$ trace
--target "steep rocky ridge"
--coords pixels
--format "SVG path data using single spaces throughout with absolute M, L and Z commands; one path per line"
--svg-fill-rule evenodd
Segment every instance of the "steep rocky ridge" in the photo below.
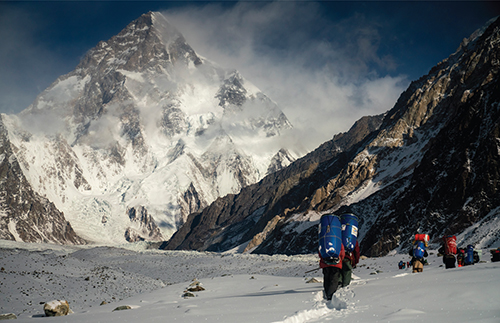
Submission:
M 406 248 L 413 232 L 428 232 L 436 243 L 443 234 L 463 234 L 463 243 L 481 244 L 487 247 L 500 236 L 497 225 L 487 223 L 499 218 L 498 174 L 499 170 L 498 129 L 500 125 L 499 103 L 500 99 L 499 85 L 500 25 L 498 18 L 484 32 L 479 38 L 475 35 L 464 41 L 457 52 L 431 70 L 428 76 L 419 80 L 416 84 L 424 82 L 433 84 L 427 97 L 432 97 L 427 105 L 433 110 L 427 125 L 421 128 L 434 136 L 428 141 L 421 160 L 412 168 L 412 172 L 400 181 L 406 181 L 405 190 L 393 193 L 392 202 L 378 211 L 376 224 L 365 230 L 365 252 L 369 254 L 383 254 L 398 246 Z M 479 224 L 492 227 L 485 233 L 473 232 L 465 233 L 467 229 Z M 360 202 L 351 207 L 364 209 L 368 214 L 373 213 Z M 417 122 L 425 114 L 417 109 L 414 115 Z M 394 109 L 400 109 L 398 105 Z
M 364 117 L 357 121 L 348 132 L 336 135 L 332 140 L 325 143 L 312 152 L 294 162 L 288 167 L 267 176 L 258 183 L 244 187 L 238 195 L 232 194 L 219 198 L 200 213 L 191 214 L 184 225 L 177 231 L 163 248 L 170 249 L 190 249 L 220 251 L 229 249 L 251 239 L 255 235 L 260 233 L 267 226 L 269 231 L 268 221 L 277 222 L 272 218 L 281 213 L 285 215 L 301 207 L 301 201 L 313 192 L 315 185 L 325 182 L 323 170 L 331 169 L 323 165 L 329 165 L 340 160 L 345 160 L 348 151 L 356 144 L 381 125 L 383 115 L 378 116 Z
M 470 243 L 486 247 L 500 238 L 500 200 L 498 194 L 498 164 L 500 160 L 499 117 L 499 87 L 500 19 L 496 20 L 464 41 L 456 52 L 432 69 L 429 74 L 412 83 L 374 131 L 358 137 L 341 136 L 317 149 L 325 149 L 325 159 L 317 163 L 306 163 L 307 156 L 281 171 L 242 191 L 239 195 L 220 198 L 201 213 L 190 215 L 188 228 L 182 227 L 177 233 L 185 238 L 175 237 L 167 247 L 207 250 L 226 250 L 248 243 L 246 250 L 258 253 L 307 253 L 316 251 L 317 222 L 322 213 L 352 211 L 360 217 L 360 236 L 362 252 L 371 256 L 382 255 L 395 249 L 407 252 L 413 233 L 422 232 L 429 233 L 436 244 L 441 236 L 450 233 L 459 235 L 459 243 Z M 341 151 L 332 151 L 341 140 L 350 140 L 351 146 Z
M 32 190 L 24 175 L 12 149 L 2 117 L 0 114 L 0 188 L 0 201 L 1 205 L 0 218 L 0 235 L 3 239 L 14 240 L 20 240 L 28 242 L 50 242 L 64 244 L 84 244 L 85 240 L 78 236 L 64 216 L 49 200 L 41 196 Z

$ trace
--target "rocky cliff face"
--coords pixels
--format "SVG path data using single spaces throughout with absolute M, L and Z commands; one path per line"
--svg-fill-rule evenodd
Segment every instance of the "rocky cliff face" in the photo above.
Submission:
M 34 192 L 24 176 L 20 166 L 8 139 L 7 132 L 3 122 L 2 116 L 0 116 L 0 185 L 2 189 L 0 191 L 0 201 L 1 205 L 0 218 L 0 235 L 2 239 L 13 240 L 20 240 L 28 242 L 49 242 L 63 244 L 84 244 L 85 240 L 78 236 L 74 231 L 72 227 L 61 212 L 47 199 Z
M 253 152 L 245 150 L 249 143 L 269 143 L 292 126 L 275 103 L 236 71 L 225 69 L 197 55 L 184 38 L 161 14 L 150 12 L 135 20 L 116 36 L 101 42 L 87 53 L 75 70 L 59 78 L 36 99 L 34 103 L 19 115 L 4 116 L 5 142 L 12 147 L 12 156 L 19 162 L 19 172 L 33 192 L 52 202 L 53 213 L 62 212 L 78 234 L 90 241 L 112 243 L 137 240 L 166 240 L 186 219 L 188 214 L 199 211 L 220 196 L 230 193 L 238 193 L 242 187 L 256 182 L 265 175 L 274 155 L 272 172 L 289 164 L 291 159 L 286 154 L 276 155 L 278 150 Z M 142 216 L 131 217 L 130 210 L 134 210 Z M 13 239 L 10 235 L 4 234 L 0 238 Z M 7 191 L 3 185 L 0 191 Z
M 315 252 L 317 243 L 317 223 L 322 213 L 352 211 L 360 217 L 360 238 L 362 253 L 371 256 L 382 255 L 394 249 L 405 251 L 415 233 L 429 233 L 436 244 L 442 235 L 451 233 L 459 235 L 459 243 L 487 247 L 500 238 L 500 206 L 498 172 L 500 159 L 499 128 L 499 92 L 500 19 L 498 19 L 464 41 L 455 53 L 432 69 L 429 74 L 412 83 L 382 120 L 375 118 L 362 119 L 346 134 L 339 135 L 310 155 L 300 159 L 287 168 L 243 190 L 239 195 L 220 198 L 201 213 L 189 216 L 187 227 L 182 227 L 167 247 L 173 249 L 226 250 L 248 242 L 247 251 L 259 253 L 283 253 L 287 254 Z M 317 160 L 313 155 L 324 157 Z
M 159 241 L 163 240 L 161 232 L 159 228 L 156 224 L 153 218 L 147 213 L 147 209 L 143 206 L 139 206 L 128 210 L 129 220 L 130 218 L 131 225 L 125 232 L 125 238 L 128 242 L 147 241 Z
M 443 234 L 463 233 L 465 240 L 474 243 L 481 243 L 487 246 L 499 238 L 498 226 L 494 223 L 499 219 L 499 153 L 500 93 L 498 73 L 500 49 L 498 45 L 500 38 L 500 28 L 497 20 L 474 44 L 464 43 L 458 52 L 431 71 L 431 75 L 439 75 L 439 66 L 446 71 L 449 79 L 448 84 L 454 91 L 445 101 L 447 109 L 440 112 L 446 116 L 446 121 L 429 143 L 421 161 L 408 178 L 407 188 L 398 200 L 393 202 L 391 207 L 396 215 L 395 225 L 382 228 L 375 227 L 368 231 L 365 238 L 368 244 L 374 242 L 370 252 L 385 252 L 384 248 L 376 241 L 400 236 L 404 243 L 408 240 L 408 233 L 412 231 L 430 232 L 436 238 Z M 483 230 L 476 230 L 480 226 L 484 226 Z

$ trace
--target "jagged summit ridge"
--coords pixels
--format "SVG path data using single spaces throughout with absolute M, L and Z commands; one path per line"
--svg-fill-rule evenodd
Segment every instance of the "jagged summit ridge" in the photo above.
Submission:
M 104 68 L 117 69 L 121 69 L 139 72 L 156 65 L 160 65 L 164 67 L 170 64 L 181 62 L 186 65 L 192 64 L 195 66 L 202 64 L 202 60 L 197 55 L 193 49 L 187 43 L 183 36 L 175 27 L 171 25 L 163 15 L 159 13 L 149 12 L 131 23 L 117 35 L 105 42 L 101 41 L 95 48 L 90 51 L 82 61 L 77 68 L 86 68 L 92 66 L 99 67 L 102 63 Z
M 80 235 L 88 240 L 113 243 L 133 239 L 166 239 L 182 224 L 189 213 L 198 211 L 220 196 L 237 192 L 246 185 L 253 183 L 265 175 L 272 158 L 281 147 L 277 144 L 268 144 L 292 126 L 277 105 L 237 71 L 225 68 L 197 55 L 181 34 L 161 13 L 148 12 L 129 24 L 119 34 L 101 42 L 87 53 L 74 71 L 60 77 L 35 99 L 32 105 L 16 116 L 4 116 L 12 150 L 33 190 L 49 199 L 66 217 Z M 129 210 L 139 210 L 148 216 L 129 218 Z M 262 146 L 275 148 L 254 150 Z M 156 231 L 147 234 L 147 228 Z

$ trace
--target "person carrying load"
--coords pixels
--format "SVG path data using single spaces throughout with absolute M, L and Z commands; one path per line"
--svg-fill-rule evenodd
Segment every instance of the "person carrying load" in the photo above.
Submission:
M 415 237 L 412 248 L 410 249 L 409 254 L 412 258 L 411 263 L 413 266 L 412 272 L 415 273 L 422 272 L 424 264 L 424 258 L 428 256 L 426 249 L 428 245 L 429 237 L 427 234 L 416 234 Z
M 442 238 L 443 245 L 442 246 L 438 251 L 439 253 L 443 255 L 443 263 L 445 264 L 445 268 L 447 269 L 451 268 L 455 268 L 457 249 L 456 236 L 452 235 L 449 235 Z
M 320 260 L 320 268 L 322 269 L 323 275 L 324 298 L 328 301 L 332 299 L 333 295 L 337 289 L 339 284 L 342 268 L 342 263 L 344 259 L 345 253 L 344 247 L 341 240 L 341 229 L 340 220 L 338 216 L 331 214 L 326 214 L 321 217 L 319 227 L 319 241 L 318 252 Z

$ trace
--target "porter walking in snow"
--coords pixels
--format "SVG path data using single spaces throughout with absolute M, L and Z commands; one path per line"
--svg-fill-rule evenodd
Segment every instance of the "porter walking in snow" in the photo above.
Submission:
M 422 272 L 424 264 L 424 258 L 428 256 L 428 254 L 426 250 L 427 244 L 429 240 L 429 236 L 426 234 L 416 234 L 413 246 L 410 250 L 409 254 L 412 258 L 411 262 L 413 266 L 412 273 Z
M 319 228 L 319 242 L 318 251 L 320 259 L 320 268 L 322 268 L 324 280 L 323 283 L 324 291 L 324 295 L 327 300 L 331 300 L 338 286 L 342 268 L 342 262 L 345 255 L 345 251 L 341 239 L 341 227 L 339 217 L 332 214 L 326 214 L 321 217 Z
M 341 245 L 341 250 L 338 259 L 334 260 L 327 260 L 320 256 L 320 268 L 322 268 L 323 275 L 323 279 L 324 295 L 327 300 L 331 300 L 333 296 L 339 285 L 341 274 L 342 269 L 342 265 L 345 253 L 343 245 Z
M 455 256 L 457 252 L 456 236 L 450 236 L 452 235 L 443 237 L 443 245 L 438 251 L 439 253 L 443 255 L 443 263 L 445 264 L 445 268 L 447 269 L 451 268 L 455 268 L 455 264 L 456 260 Z

